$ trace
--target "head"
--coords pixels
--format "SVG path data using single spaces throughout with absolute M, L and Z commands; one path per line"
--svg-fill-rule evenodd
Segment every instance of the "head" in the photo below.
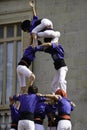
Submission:
M 48 42 L 52 42 L 50 41 L 54 38 L 44 38 L 44 42 L 47 43 Z
M 30 29 L 30 25 L 31 21 L 30 20 L 26 20 L 22 22 L 21 25 L 21 29 L 25 32 L 29 32 Z
M 36 86 L 29 86 L 28 91 L 28 95 L 30 93 L 34 94 L 38 93 L 38 87 Z
M 63 97 L 67 97 L 67 93 L 63 90 L 62 89 L 58 89 L 55 93 L 57 95 L 61 95 Z

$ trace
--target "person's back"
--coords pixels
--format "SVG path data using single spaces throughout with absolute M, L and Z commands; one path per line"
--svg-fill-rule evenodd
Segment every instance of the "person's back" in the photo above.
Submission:
M 31 71 L 29 67 L 30 67 L 31 63 L 35 58 L 35 47 L 34 49 L 33 45 L 29 45 L 25 50 L 21 59 L 18 64 L 17 69 L 17 73 L 20 85 L 21 91 L 23 87 L 26 87 L 26 76 L 30 81 L 30 85 L 33 85 L 34 79 L 35 81 L 35 76 L 33 72 Z
M 9 104 L 11 115 L 11 126 L 10 130 L 14 130 L 12 129 L 17 130 L 18 122 L 20 118 L 19 107 L 20 107 L 20 103 L 19 102 L 15 102 L 14 100 L 9 97 L 10 106 Z
M 47 104 L 46 107 L 46 113 L 48 121 L 48 125 L 47 130 L 51 130 L 49 129 L 53 130 L 56 130 L 57 124 L 56 119 L 57 115 L 56 110 L 56 104 L 55 103 L 53 104 Z
M 57 130 L 63 130 L 61 129 L 71 130 L 72 129 L 71 118 L 71 111 L 73 111 L 75 107 L 75 104 L 70 101 L 70 99 L 68 99 L 66 94 L 63 90 L 59 89 L 61 90 L 57 90 L 56 94 L 58 95 L 57 102 L 58 116 L 58 121 Z
M 72 102 L 71 103 L 70 99 L 67 98 L 67 94 L 65 93 L 66 92 L 61 89 L 60 89 L 58 90 L 57 90 L 55 94 L 46 94 L 46 97 L 51 99 L 52 100 L 53 99 L 56 103 L 56 110 L 58 111 L 57 126 L 57 130 L 71 130 L 72 129 L 71 118 L 71 111 L 73 111 L 76 105 Z
M 44 103 L 46 100 L 46 98 L 42 96 L 43 97 L 39 96 L 38 98 L 38 102 L 37 102 L 35 111 L 34 115 L 35 129 L 36 130 L 41 129 L 39 130 L 44 130 L 44 125 L 43 124 L 45 117 L 45 110 L 46 104 Z
M 52 93 L 56 93 L 54 92 L 58 89 L 61 89 L 65 91 L 66 93 L 67 89 L 67 82 L 65 78 L 66 78 L 66 75 L 68 71 L 68 68 L 65 62 L 64 55 L 64 50 L 61 44 L 49 43 L 43 43 L 42 45 L 38 46 L 38 51 L 44 51 L 46 53 L 50 54 L 53 60 L 54 67 L 56 71 L 56 72 L 53 78 L 51 85 Z
M 37 101 L 38 101 L 38 96 L 36 94 L 38 90 L 37 87 L 32 87 L 31 85 L 28 89 L 28 93 L 22 94 L 16 97 L 17 96 L 12 97 L 16 100 L 19 100 L 20 102 L 20 119 L 18 123 L 18 130 L 34 130 L 34 113 Z

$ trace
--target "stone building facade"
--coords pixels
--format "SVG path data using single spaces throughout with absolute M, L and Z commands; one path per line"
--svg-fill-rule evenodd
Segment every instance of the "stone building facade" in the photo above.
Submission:
M 87 104 L 87 95 L 86 97 L 87 89 L 87 82 L 86 84 L 87 78 L 87 61 L 86 59 L 87 47 L 87 1 L 85 0 L 35 0 L 36 6 L 37 15 L 41 18 L 46 17 L 52 20 L 54 25 L 54 30 L 57 30 L 61 32 L 61 36 L 59 42 L 63 45 L 65 52 L 65 60 L 69 70 L 66 77 L 67 81 L 67 90 L 69 98 L 75 102 L 76 103 L 76 107 L 74 111 L 73 111 L 71 115 L 72 119 L 72 130 L 86 130 L 87 128 L 87 110 L 86 112 Z M 4 43 L 4 54 L 5 58 L 7 53 L 6 48 L 6 43 L 14 43 L 18 44 L 20 40 L 21 48 L 19 47 L 20 52 L 22 53 L 26 46 L 28 46 L 29 42 L 29 35 L 26 33 L 20 32 L 19 28 L 18 30 L 18 25 L 25 19 L 31 19 L 32 17 L 32 11 L 28 4 L 29 0 L 0 0 L 0 46 Z M 42 52 L 37 52 L 35 61 L 32 64 L 31 68 L 34 73 L 35 73 L 36 77 L 35 84 L 39 87 L 39 91 L 43 93 L 49 93 L 50 91 L 50 85 L 55 72 L 52 59 L 49 55 Z M 7 98 L 8 98 L 9 94 L 7 94 L 9 90 L 7 85 L 5 81 L 6 81 L 6 77 L 9 80 L 5 75 L 6 75 L 8 71 L 5 72 L 6 68 L 5 64 L 3 67 L 4 69 L 3 73 L 4 75 L 2 79 L 2 73 L 0 76 L 0 88 L 0 130 L 4 130 L 6 129 L 8 130 L 10 126 L 9 123 L 11 119 L 10 118 L 10 114 L 8 102 Z M 13 67 L 14 73 L 12 85 L 13 85 L 11 92 L 8 93 L 13 94 L 18 91 L 17 90 L 16 77 L 15 70 L 16 72 L 16 63 Z M 14 38 L 10 37 L 6 37 L 7 30 L 9 30 L 8 26 L 12 25 L 14 28 Z M 16 59 L 17 58 L 15 53 L 18 46 L 14 45 L 13 46 L 14 62 L 17 62 Z M 1 35 L 2 33 L 2 26 L 4 29 L 4 36 Z M 19 30 L 20 34 L 19 33 L 17 38 L 16 33 L 16 31 Z M 0 53 L 1 55 L 2 51 L 0 48 Z M 7 46 L 7 47 L 9 51 L 9 46 Z M 47 125 L 45 120 L 45 126 Z M 0 74 L 2 71 L 3 70 L 0 70 Z M 2 62 L 0 62 L 1 66 Z M 3 62 L 6 63 L 6 61 Z

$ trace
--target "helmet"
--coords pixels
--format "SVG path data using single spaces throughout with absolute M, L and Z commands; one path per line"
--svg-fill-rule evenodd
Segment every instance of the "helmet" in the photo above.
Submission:
M 67 97 L 67 93 L 63 90 L 62 89 L 58 89 L 55 93 L 55 94 L 60 95 L 63 97 Z

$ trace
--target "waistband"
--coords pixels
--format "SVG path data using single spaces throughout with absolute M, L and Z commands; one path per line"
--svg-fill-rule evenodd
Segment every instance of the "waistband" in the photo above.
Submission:
M 71 119 L 70 115 L 61 115 L 60 117 L 59 115 L 58 121 L 61 120 L 71 120 Z
M 55 61 L 54 64 L 56 70 L 60 69 L 62 67 L 66 66 L 66 64 L 64 60 L 65 59 L 59 59 Z
M 11 124 L 11 128 L 15 129 L 16 130 L 17 130 L 18 125 L 18 121 L 16 124 L 16 122 L 12 122 Z
M 30 112 L 25 111 L 27 112 L 22 112 L 20 115 L 20 120 L 24 120 L 25 119 L 29 120 L 34 121 L 34 114 Z
M 30 60 L 26 58 L 22 58 L 18 64 L 19 65 L 23 65 L 27 66 L 28 69 L 31 64 L 31 61 Z
M 34 122 L 38 124 L 43 124 L 43 119 L 42 119 L 38 117 L 36 117 L 35 119 L 34 117 Z

